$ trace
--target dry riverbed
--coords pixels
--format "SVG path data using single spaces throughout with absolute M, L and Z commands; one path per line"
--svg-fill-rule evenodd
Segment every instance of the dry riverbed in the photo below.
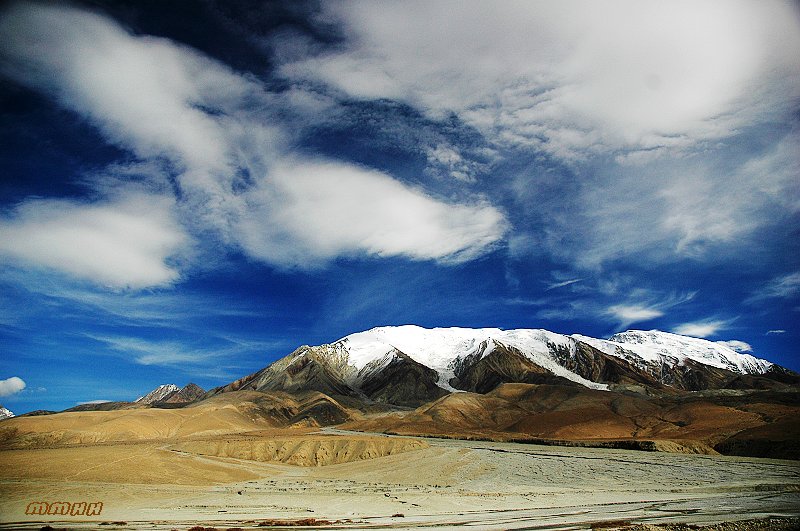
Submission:
M 436 527 L 471 529 L 573 529 L 634 524 L 704 524 L 776 516 L 800 516 L 800 462 L 761 459 L 584 448 L 562 448 L 506 443 L 406 438 L 384 447 L 404 450 L 322 466 L 299 466 L 250 458 L 196 443 L 180 445 L 155 442 L 92 445 L 66 448 L 7 450 L 0 452 L 0 529 L 40 529 L 45 521 L 55 528 L 82 529 L 187 529 L 196 525 L 221 529 L 254 527 L 279 520 L 307 520 L 314 528 L 361 529 Z M 102 502 L 102 513 L 91 516 L 25 514 L 31 502 Z M 363 436 L 330 430 L 340 445 L 343 438 Z

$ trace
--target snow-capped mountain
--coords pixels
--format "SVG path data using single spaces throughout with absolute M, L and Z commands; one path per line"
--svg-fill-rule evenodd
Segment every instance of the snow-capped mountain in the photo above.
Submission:
M 203 396 L 205 394 L 205 390 L 193 383 L 189 383 L 178 391 L 170 394 L 161 400 L 161 402 L 175 404 L 179 404 L 192 402 Z
M 571 336 L 585 342 L 601 351 L 633 362 L 641 366 L 656 364 L 666 364 L 671 366 L 684 364 L 688 360 L 742 374 L 765 374 L 775 364 L 745 353 L 740 353 L 721 343 L 654 330 L 648 331 L 632 330 L 614 335 L 607 340 L 600 340 L 578 335 Z
M 180 390 L 178 386 L 174 384 L 162 384 L 145 395 L 140 397 L 135 400 L 136 403 L 151 404 L 155 402 L 161 401 Z
M 418 405 L 455 391 L 489 392 L 502 382 L 573 384 L 602 391 L 619 385 L 635 385 L 658 389 L 669 387 L 687 390 L 752 387 L 756 385 L 769 387 L 797 379 L 796 375 L 765 360 L 737 352 L 719 343 L 660 332 L 629 331 L 604 340 L 577 335 L 567 336 L 543 330 L 519 330 L 448 328 L 428 329 L 413 325 L 382 327 L 349 335 L 329 344 L 302 347 L 258 372 L 210 392 L 215 393 L 244 389 L 289 391 L 317 391 L 336 396 L 352 396 L 401 405 Z
M 456 391 L 450 383 L 456 376 L 457 369 L 463 366 L 465 360 L 489 356 L 499 346 L 511 347 L 518 350 L 529 360 L 556 375 L 591 388 L 604 389 L 606 385 L 589 380 L 561 365 L 553 354 L 553 350 L 574 352 L 577 343 L 572 338 L 544 330 L 533 330 L 525 329 L 504 331 L 496 328 L 470 329 L 462 328 L 446 328 L 428 329 L 411 325 L 392 327 L 381 327 L 347 336 L 334 343 L 349 351 L 349 361 L 360 373 L 371 363 L 370 371 L 378 370 L 381 363 L 389 363 L 386 354 L 394 349 L 407 355 L 420 364 L 435 370 L 439 376 L 438 385 L 449 391 Z
M 2 420 L 8 418 L 14 417 L 15 415 L 14 413 L 2 406 L 0 406 L 0 420 Z
M 181 404 L 191 402 L 203 396 L 206 392 L 194 383 L 190 383 L 181 388 L 173 384 L 167 384 L 161 385 L 144 396 L 138 398 L 135 402 L 145 404 L 163 403 L 174 404 Z

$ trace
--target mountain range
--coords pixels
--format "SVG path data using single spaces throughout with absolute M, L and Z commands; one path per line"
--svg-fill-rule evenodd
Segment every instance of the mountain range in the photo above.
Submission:
M 770 362 L 733 349 L 727 344 L 657 331 L 628 331 L 604 340 L 578 335 L 567 336 L 543 330 L 517 330 L 448 328 L 430 329 L 407 325 L 395 327 L 382 327 L 349 335 L 332 343 L 316 346 L 304 346 L 255 373 L 213 390 L 205 396 L 238 390 L 287 391 L 314 390 L 333 396 L 347 396 L 401 406 L 418 406 L 453 392 L 488 393 L 502 383 L 557 384 L 599 390 L 654 392 L 698 391 L 720 389 L 779 389 L 800 382 L 797 374 Z
M 731 348 L 743 346 L 736 342 L 716 342 L 657 331 L 626 331 L 605 339 L 559 334 L 543 330 L 517 330 L 448 328 L 430 329 L 411 325 L 395 327 L 382 327 L 349 335 L 327 345 L 303 346 L 261 370 L 206 393 L 203 399 L 258 392 L 272 397 L 317 392 L 316 407 L 294 414 L 304 426 L 338 424 L 350 430 L 412 435 L 540 442 L 550 444 L 608 445 L 632 448 L 761 456 L 800 459 L 800 375 L 768 361 Z
M 215 434 L 257 432 L 265 427 L 305 429 L 336 425 L 346 430 L 396 434 L 600 446 L 800 459 L 800 375 L 766 360 L 734 349 L 746 346 L 736 342 L 716 342 L 657 331 L 628 331 L 603 339 L 526 329 L 518 330 L 449 328 L 431 329 L 410 325 L 378 328 L 353 334 L 328 344 L 301 347 L 252 374 L 206 392 L 193 384 L 180 388 L 173 384 L 163 384 L 135 401 L 81 405 L 67 411 L 90 413 L 75 419 L 75 430 L 54 430 L 46 412 L 31 412 L 5 431 L 8 445 L 35 445 L 93 440 L 115 440 L 194 433 Z M 112 427 L 127 426 L 120 434 Z
M 106 411 L 144 407 L 171 408 L 182 407 L 203 397 L 206 392 L 200 387 L 192 382 L 181 388 L 174 384 L 162 384 L 144 395 L 132 401 L 96 401 L 80 404 L 64 411 Z M 55 412 L 41 410 L 28 413 L 25 415 L 46 415 Z
M 12 412 L 1 405 L 0 406 L 0 420 L 7 418 L 11 418 L 15 416 L 13 412 Z

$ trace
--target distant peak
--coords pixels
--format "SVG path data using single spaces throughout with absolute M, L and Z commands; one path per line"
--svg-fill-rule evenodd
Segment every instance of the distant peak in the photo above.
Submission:
M 174 384 L 162 384 L 148 393 L 138 398 L 135 402 L 147 404 L 163 400 L 170 395 L 180 391 L 180 388 Z
M 766 372 L 773 364 L 767 361 L 733 349 L 730 342 L 723 342 L 715 341 L 656 330 L 645 331 L 637 330 L 629 330 L 611 336 L 608 341 L 635 350 L 638 354 L 647 356 L 660 355 L 669 355 L 681 359 L 688 359 L 709 365 L 730 370 L 741 373 L 760 374 Z

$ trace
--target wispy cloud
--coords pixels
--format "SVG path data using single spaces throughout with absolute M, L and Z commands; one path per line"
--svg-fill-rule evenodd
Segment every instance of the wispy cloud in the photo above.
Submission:
M 532 227 L 526 228 L 534 245 L 552 255 L 586 270 L 595 271 L 623 262 L 662 264 L 689 259 L 701 262 L 731 259 L 748 253 L 763 252 L 770 244 L 768 229 L 787 226 L 800 207 L 800 190 L 795 183 L 800 167 L 800 136 L 790 132 L 774 144 L 749 154 L 725 145 L 701 155 L 656 162 L 636 168 L 600 164 L 593 167 L 591 181 L 564 177 L 557 187 L 559 194 L 580 198 L 565 205 L 563 201 L 555 201 L 535 192 L 538 176 L 521 173 L 515 178 L 530 185 L 523 201 L 537 203 L 543 215 L 531 221 Z M 741 143 L 755 142 L 742 133 Z
M 767 331 L 765 335 L 777 335 L 786 333 L 786 330 L 782 329 L 773 329 L 775 330 L 771 330 Z
M 31 299 L 34 303 L 15 309 L 17 314 L 26 312 L 19 326 L 26 322 L 41 320 L 43 316 L 30 313 L 36 308 L 44 308 L 52 315 L 59 315 L 62 322 L 77 321 L 88 325 L 102 323 L 107 326 L 138 327 L 178 330 L 194 334 L 206 331 L 201 321 L 208 317 L 217 320 L 227 318 L 248 318 L 270 315 L 270 308 L 263 306 L 256 308 L 246 300 L 220 296 L 213 296 L 168 290 L 150 290 L 127 292 L 109 291 L 91 284 L 76 284 L 70 280 L 24 269 L 7 268 L 0 272 L 0 285 L 7 290 L 12 287 L 19 291 L 17 298 Z M 4 304 L 3 310 L 11 311 L 10 301 L 6 304 L 0 296 L 0 303 Z
M 659 289 L 636 287 L 634 278 L 621 275 L 613 275 L 607 278 L 583 278 L 580 291 L 568 290 L 562 292 L 557 290 L 546 290 L 547 295 L 539 298 L 527 299 L 510 299 L 505 303 L 542 308 L 534 313 L 537 318 L 556 321 L 577 319 L 592 320 L 602 323 L 613 323 L 616 331 L 627 328 L 634 323 L 645 322 L 665 318 L 673 308 L 693 300 L 697 292 L 666 293 Z M 564 281 L 568 285 L 573 285 L 577 282 Z
M 587 299 L 551 301 L 545 298 L 537 301 L 537 306 L 544 306 L 544 308 L 536 312 L 536 317 L 540 319 L 555 320 L 568 320 L 578 318 L 595 318 L 599 316 L 604 319 L 608 316 L 606 308 L 602 307 L 595 302 Z
M 780 276 L 775 278 L 769 282 L 761 289 L 750 297 L 747 301 L 751 303 L 775 298 L 784 299 L 793 297 L 800 293 L 800 271 Z
M 14 333 L 30 352 L 44 360 L 77 360 L 81 363 L 107 362 L 157 367 L 205 378 L 230 378 L 241 376 L 242 371 L 260 367 L 296 348 L 304 339 L 269 327 L 270 320 L 281 315 L 279 305 L 216 294 L 190 293 L 171 290 L 151 290 L 127 292 L 108 291 L 90 284 L 80 286 L 68 280 L 33 272 L 10 269 L 0 273 L 0 293 L 14 286 L 16 300 L 26 301 L 14 312 L 22 315 Z M 264 326 L 254 327 L 254 322 L 263 322 Z
M 677 334 L 703 338 L 715 335 L 720 331 L 728 328 L 732 322 L 731 320 L 707 319 L 703 320 L 685 323 L 673 327 L 672 332 Z
M 124 337 L 115 337 L 88 335 L 89 338 L 105 344 L 113 350 L 130 357 L 137 363 L 144 365 L 175 366 L 187 363 L 191 364 L 206 363 L 219 356 L 218 352 L 212 351 L 188 350 L 182 342 L 156 341 L 148 341 L 136 338 Z
M 697 292 L 684 293 L 680 295 L 672 294 L 666 297 L 659 297 L 654 293 L 647 290 L 637 290 L 627 302 L 619 304 L 612 305 L 605 309 L 604 314 L 611 317 L 617 322 L 620 329 L 626 328 L 632 324 L 639 322 L 646 322 L 664 316 L 667 310 L 692 300 Z
M 193 346 L 189 341 L 148 340 L 135 337 L 86 334 L 86 337 L 104 345 L 113 352 L 140 365 L 164 367 L 186 374 L 220 378 L 237 376 L 238 372 L 231 370 L 238 365 L 237 357 L 255 355 L 282 347 L 283 343 L 272 343 L 252 341 L 236 341 L 217 338 L 210 342 Z M 287 351 L 280 354 L 289 354 Z
M 549 291 L 555 289 L 571 285 L 582 281 L 584 279 L 578 278 L 548 284 L 544 291 Z

